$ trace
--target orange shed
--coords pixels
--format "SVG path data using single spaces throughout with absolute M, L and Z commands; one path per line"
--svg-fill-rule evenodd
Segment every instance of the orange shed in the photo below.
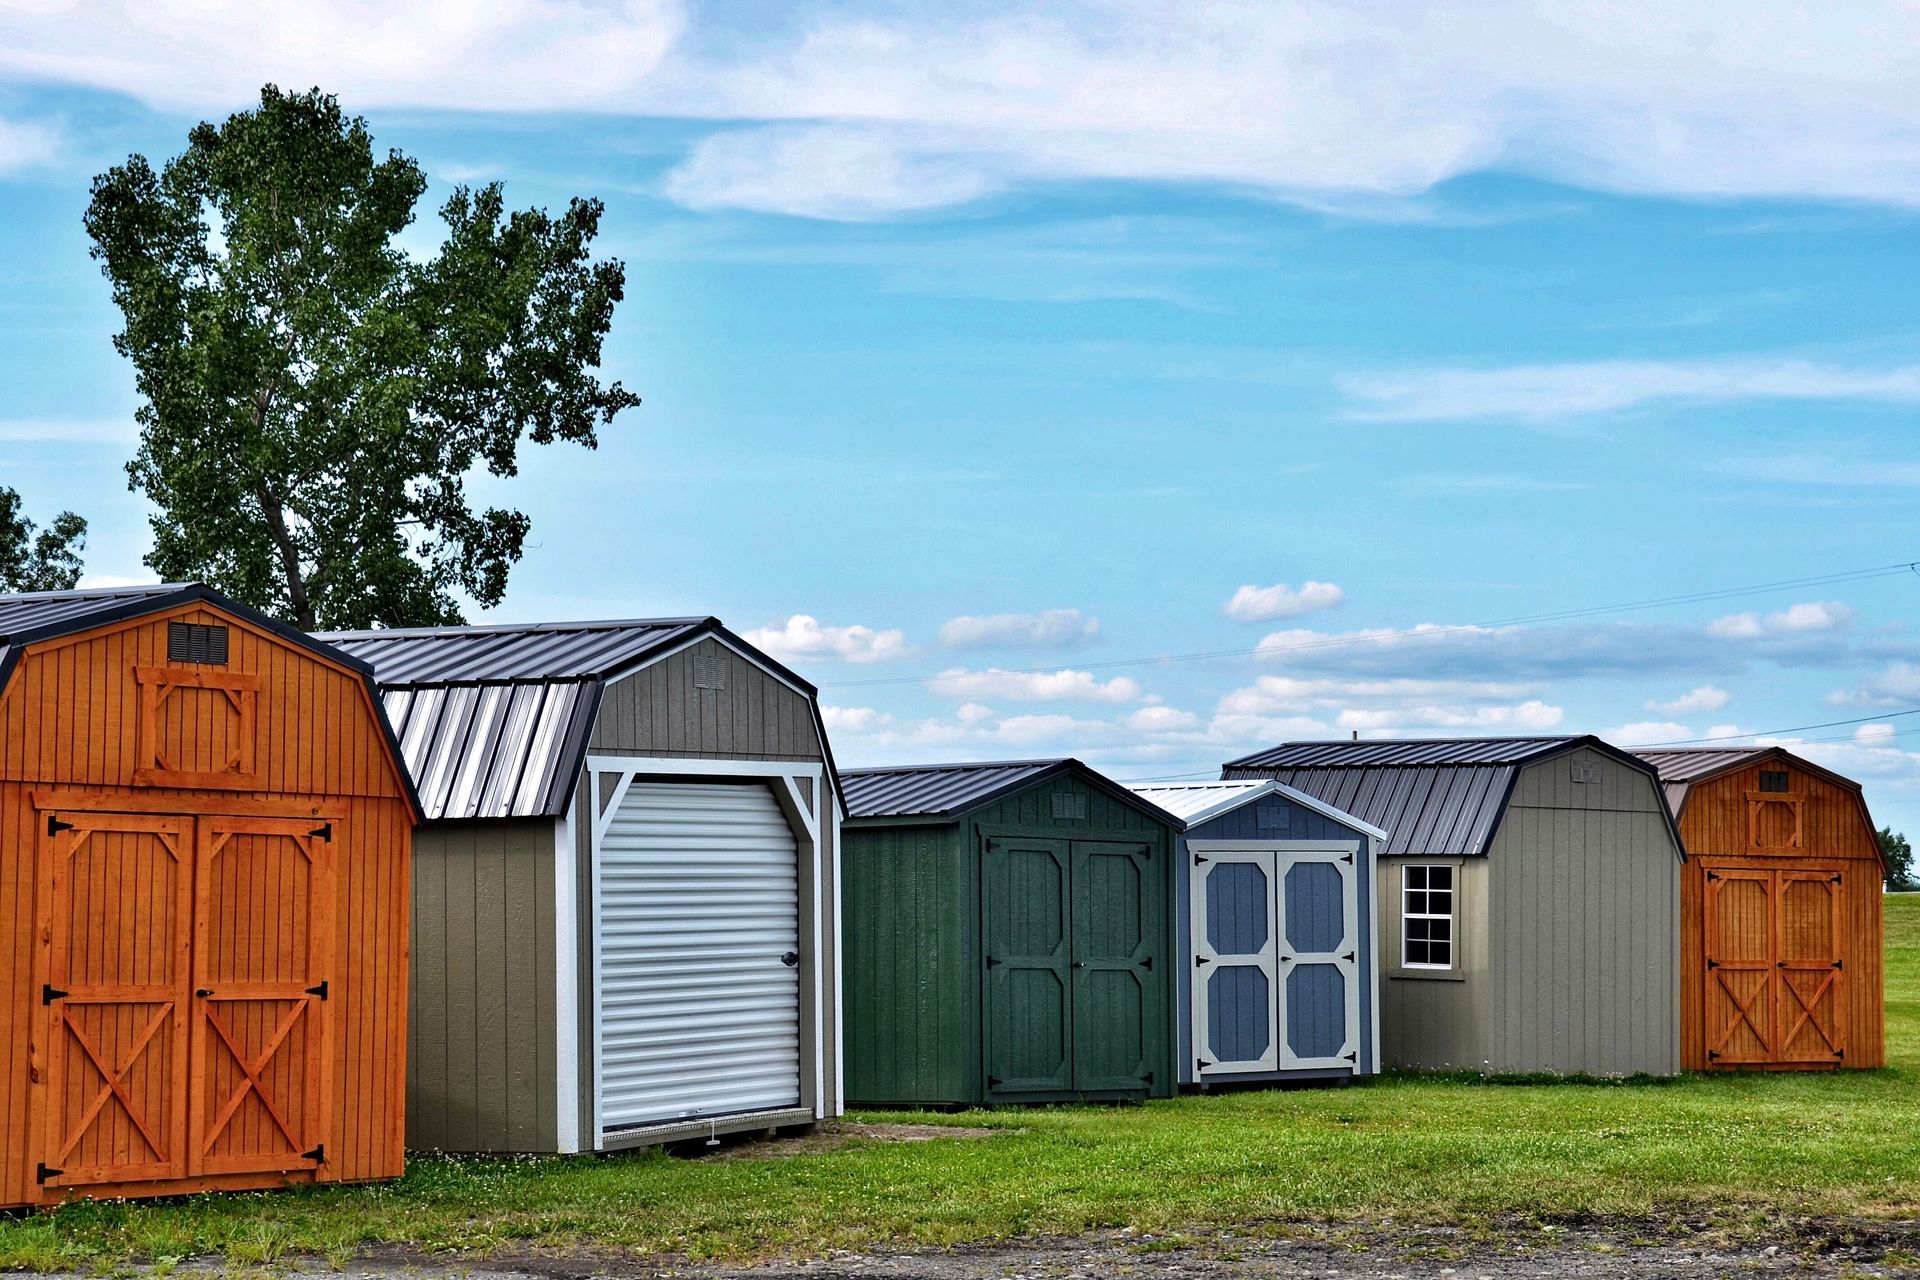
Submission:
M 1686 1069 L 1754 1068 L 1763 1069 L 1877 1068 L 1885 1065 L 1882 900 L 1885 866 L 1860 785 L 1782 749 L 1771 748 L 1648 750 L 1638 753 L 1658 768 L 1690 859 L 1681 869 L 1682 1063 Z
M 0 1041 L 9 1056 L 0 1077 L 0 1205 L 382 1178 L 402 1173 L 410 850 L 417 807 L 366 666 L 336 650 L 198 585 L 0 596 Z

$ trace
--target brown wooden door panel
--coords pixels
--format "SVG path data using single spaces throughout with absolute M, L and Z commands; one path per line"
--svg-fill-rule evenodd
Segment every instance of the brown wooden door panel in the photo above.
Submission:
M 190 1092 L 190 1172 L 194 1175 L 324 1169 L 332 1098 L 329 1045 L 336 821 L 209 817 L 198 824 L 195 884 Z
M 1778 1066 L 1837 1065 L 1844 1061 L 1843 873 L 1837 870 L 1790 870 L 1745 866 L 1711 865 L 1705 867 L 1705 964 L 1703 1009 L 1708 1063 L 1713 1066 Z
M 1781 871 L 1778 875 L 1778 939 L 1776 957 L 1779 987 L 1779 1060 L 1784 1063 L 1837 1064 L 1845 1060 L 1844 1016 L 1845 999 L 1841 944 L 1843 933 L 1843 873 L 1836 871 Z
M 187 1169 L 186 1073 L 191 895 L 191 818 L 55 811 L 42 814 L 37 892 L 37 1017 L 34 1050 L 36 1099 L 32 1114 L 35 1185 L 48 1195 L 60 1187 L 177 1178 Z
M 1775 1056 L 1774 872 L 1739 868 L 1710 868 L 1705 871 L 1706 966 L 1703 1008 L 1708 1061 L 1714 1065 L 1765 1064 Z

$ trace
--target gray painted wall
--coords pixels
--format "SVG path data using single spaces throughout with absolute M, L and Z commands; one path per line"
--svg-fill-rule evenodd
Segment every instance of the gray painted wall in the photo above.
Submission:
M 1177 890 L 1178 946 L 1190 965 L 1192 952 L 1191 923 L 1192 862 L 1184 840 L 1320 840 L 1361 843 L 1363 867 L 1370 838 L 1318 811 L 1280 796 L 1270 794 L 1189 829 L 1179 842 L 1180 871 Z M 1358 875 L 1359 956 L 1369 958 L 1359 966 L 1362 1074 L 1377 1071 L 1371 1027 L 1375 1014 L 1373 971 L 1373 901 L 1376 890 L 1371 876 Z M 1180 984 L 1177 1022 L 1181 1060 L 1180 1080 L 1188 1085 L 1195 1082 L 1193 1043 L 1193 994 L 1190 982 Z M 1298 1076 L 1315 1077 L 1330 1074 L 1322 1071 L 1235 1074 L 1218 1083 L 1270 1081 Z M 1301 1009 L 1290 1009 L 1290 1022 L 1304 1023 L 1304 1000 Z M 1296 1044 L 1303 1043 L 1304 1025 L 1296 1025 Z
M 1489 850 L 1492 966 L 1488 1058 L 1496 1071 L 1606 1074 L 1671 1074 L 1679 1070 L 1679 856 L 1653 779 L 1596 751 L 1581 751 L 1529 766 L 1519 777 L 1505 818 Z M 1576 766 L 1592 775 L 1588 783 L 1573 782 Z
M 548 1152 L 555 1146 L 555 1013 L 554 822 L 548 818 L 428 824 L 417 830 L 414 842 L 407 1116 L 407 1146 L 413 1150 Z
M 1381 931 L 1381 1056 L 1385 1067 L 1401 1069 L 1482 1071 L 1489 1069 L 1487 1050 L 1490 991 L 1490 956 L 1488 940 L 1488 862 L 1486 858 L 1413 857 L 1380 859 L 1377 876 Z M 1453 865 L 1455 869 L 1455 968 L 1446 972 L 1401 967 L 1401 868 L 1410 863 Z

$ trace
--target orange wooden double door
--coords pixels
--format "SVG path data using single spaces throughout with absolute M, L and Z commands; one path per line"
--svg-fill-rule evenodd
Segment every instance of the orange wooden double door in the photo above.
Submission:
M 1703 867 L 1705 965 L 1702 1004 L 1706 1052 L 1710 1066 L 1828 1067 L 1846 1065 L 1847 1043 L 1844 950 L 1847 875 L 1861 873 L 1852 866 L 1791 869 L 1747 863 L 1708 860 Z
M 33 1175 L 43 1198 L 57 1198 L 62 1189 L 251 1173 L 310 1171 L 324 1178 L 333 1091 L 328 1039 L 338 820 L 63 811 L 42 814 L 36 875 L 37 1023 L 31 1068 Z

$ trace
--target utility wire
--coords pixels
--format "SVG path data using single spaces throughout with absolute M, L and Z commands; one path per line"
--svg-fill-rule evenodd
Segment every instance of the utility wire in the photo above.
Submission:
M 1905 574 L 1920 575 L 1920 560 L 1774 582 L 1520 616 L 1480 622 L 1414 630 L 1387 629 L 1273 645 L 1110 660 L 1074 664 L 1078 670 L 1096 670 L 1214 660 L 1405 639 L 1423 639 L 1493 629 L 1722 600 L 1772 592 L 1863 581 Z M 917 684 L 966 683 L 982 673 L 905 676 L 823 683 L 822 689 L 842 689 Z M 995 669 L 997 674 L 1050 674 L 1057 666 Z

